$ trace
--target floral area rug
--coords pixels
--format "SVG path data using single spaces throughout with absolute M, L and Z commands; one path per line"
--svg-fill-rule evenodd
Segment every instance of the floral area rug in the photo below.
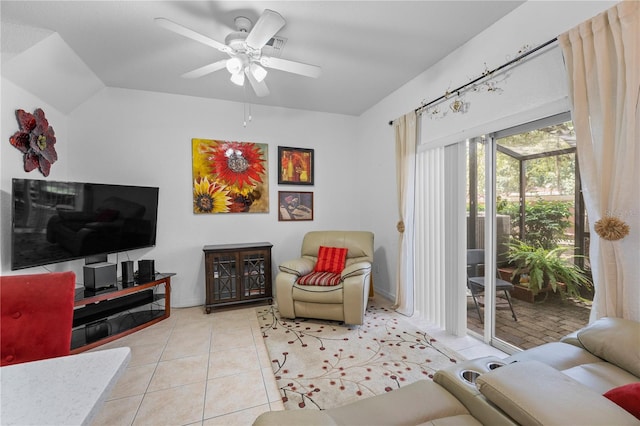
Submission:
M 287 320 L 280 317 L 276 307 L 270 306 L 258 308 L 257 315 L 279 389 L 286 409 L 327 409 L 386 392 L 422 379 L 431 379 L 436 371 L 465 359 L 406 321 L 397 312 L 373 303 L 368 306 L 364 324 L 360 326 L 345 326 L 341 322 L 310 319 Z

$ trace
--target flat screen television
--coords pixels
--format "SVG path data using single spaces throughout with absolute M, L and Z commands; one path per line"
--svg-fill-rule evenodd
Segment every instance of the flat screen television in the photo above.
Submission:
M 96 183 L 70 182 L 28 179 L 12 179 L 12 232 L 11 236 L 12 270 L 68 261 L 81 258 L 87 258 L 135 249 L 155 246 L 159 189 L 155 187 L 116 185 Z

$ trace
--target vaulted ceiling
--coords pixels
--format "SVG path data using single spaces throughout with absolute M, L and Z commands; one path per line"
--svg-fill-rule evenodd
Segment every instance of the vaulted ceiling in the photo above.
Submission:
M 52 33 L 57 33 L 71 49 L 106 86 L 168 93 L 351 115 L 359 115 L 520 5 L 523 1 L 23 1 L 1 1 L 2 67 Z M 271 69 L 265 80 L 270 90 L 269 96 L 257 97 L 248 85 L 240 87 L 231 83 L 226 68 L 196 79 L 181 78 L 182 74 L 227 57 L 225 53 L 155 25 L 154 18 L 163 17 L 223 43 L 227 35 L 235 30 L 234 19 L 242 15 L 255 23 L 265 9 L 273 9 L 284 17 L 286 24 L 276 35 L 287 40 L 279 53 L 280 58 L 321 66 L 322 74 L 316 79 Z

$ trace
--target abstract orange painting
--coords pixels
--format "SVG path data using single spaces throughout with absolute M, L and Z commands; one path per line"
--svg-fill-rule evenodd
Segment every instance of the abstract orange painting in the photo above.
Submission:
M 285 147 L 278 147 L 278 165 L 279 171 L 278 184 L 305 185 L 313 185 L 314 179 L 314 153 L 313 149 L 309 149 Z

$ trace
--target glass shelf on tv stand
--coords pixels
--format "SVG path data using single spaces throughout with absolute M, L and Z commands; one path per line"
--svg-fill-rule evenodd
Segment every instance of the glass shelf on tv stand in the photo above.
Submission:
M 117 283 L 115 285 L 94 290 L 84 287 L 77 287 L 75 293 L 76 307 L 80 301 L 86 302 L 86 299 L 95 299 L 104 300 L 106 297 L 100 297 L 106 295 L 112 297 L 114 292 L 123 292 L 123 294 L 139 291 L 144 288 L 156 286 L 158 281 L 164 281 L 165 279 L 177 275 L 174 273 L 156 273 L 154 280 L 136 281 L 128 283 L 124 282 L 119 278 Z
M 144 282 L 124 283 L 120 281 L 115 286 L 95 291 L 87 289 L 83 287 L 76 289 L 75 301 L 74 326 L 72 332 L 71 353 L 79 353 L 114 340 L 147 327 L 169 317 L 170 313 L 170 279 L 176 273 L 157 273 L 153 281 Z M 164 293 L 158 291 L 164 284 Z

